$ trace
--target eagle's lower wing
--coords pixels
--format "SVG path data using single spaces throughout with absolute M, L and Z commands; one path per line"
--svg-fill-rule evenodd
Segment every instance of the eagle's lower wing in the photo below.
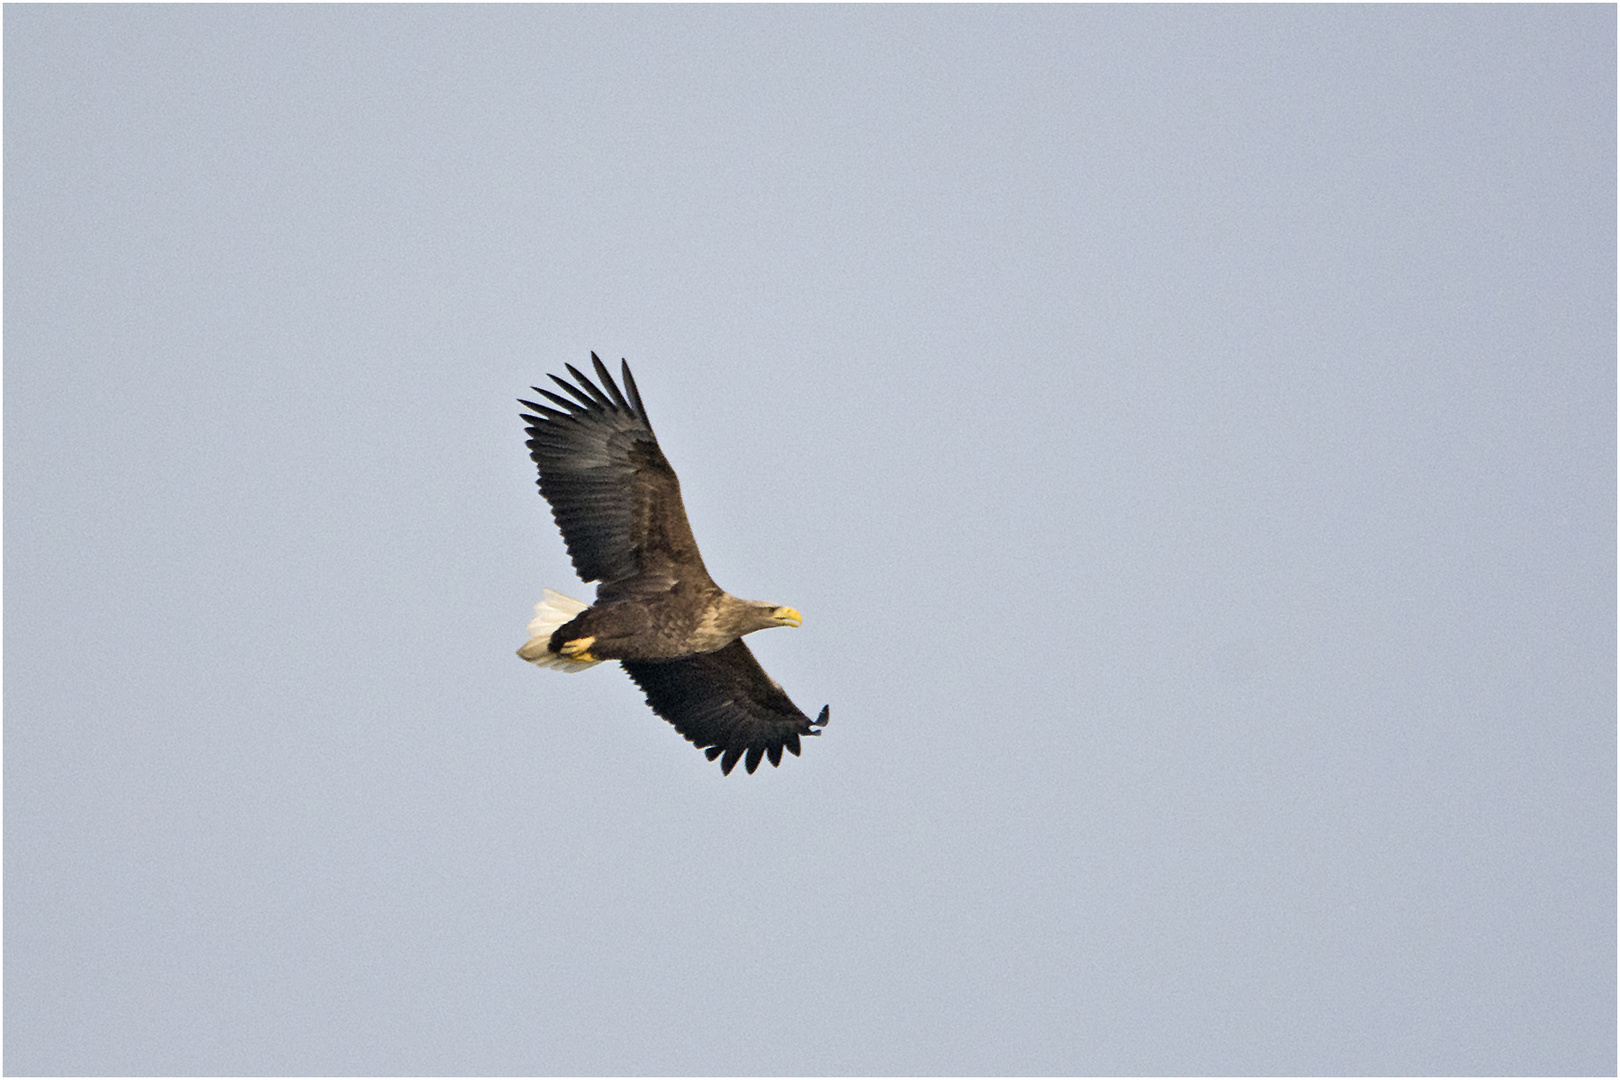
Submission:
M 726 775 L 746 753 L 746 770 L 753 774 L 763 756 L 768 756 L 773 766 L 779 765 L 783 748 L 799 756 L 801 736 L 819 735 L 829 716 L 826 706 L 814 722 L 794 705 L 780 686 L 768 676 L 741 638 L 718 650 L 668 662 L 621 661 L 623 667 L 646 694 L 648 705 L 712 760 L 718 758 Z
M 645 573 L 665 572 L 671 578 L 707 577 L 682 503 L 677 477 L 659 447 L 627 364 L 621 366 L 626 393 L 622 393 L 599 358 L 591 354 L 601 388 L 571 365 L 567 365 L 578 386 L 551 375 L 568 396 L 533 387 L 548 403 L 519 400 L 534 413 L 525 415 L 531 457 L 538 467 L 540 491 L 549 504 L 581 580 L 610 582 Z

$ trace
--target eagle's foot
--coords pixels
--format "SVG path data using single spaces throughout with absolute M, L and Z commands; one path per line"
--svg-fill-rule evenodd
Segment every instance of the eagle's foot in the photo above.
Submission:
M 596 640 L 595 636 L 570 640 L 562 644 L 559 650 L 559 654 L 572 661 L 580 663 L 595 663 L 599 659 L 590 654 L 589 650 Z

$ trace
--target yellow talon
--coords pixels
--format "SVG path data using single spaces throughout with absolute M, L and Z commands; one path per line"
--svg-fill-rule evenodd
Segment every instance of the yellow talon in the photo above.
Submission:
M 587 652 L 596 639 L 592 636 L 587 638 L 574 639 L 564 643 L 561 647 L 560 654 L 573 661 L 581 663 L 594 663 L 599 661 Z

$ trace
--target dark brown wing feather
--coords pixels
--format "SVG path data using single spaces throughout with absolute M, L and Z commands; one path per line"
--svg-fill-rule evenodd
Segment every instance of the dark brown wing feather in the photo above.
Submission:
M 551 375 L 567 396 L 534 386 L 546 403 L 523 400 L 531 458 L 538 466 L 540 491 L 549 504 L 581 580 L 613 582 L 647 573 L 676 580 L 708 577 L 684 510 L 676 475 L 661 452 L 627 364 L 622 364 L 623 393 L 599 358 L 591 354 L 600 387 L 571 365 L 567 367 L 578 386 Z
M 764 756 L 778 766 L 784 747 L 796 756 L 800 754 L 800 737 L 817 735 L 828 720 L 829 707 L 824 707 L 815 722 L 795 706 L 782 689 L 768 676 L 741 638 L 716 651 L 669 662 L 621 661 L 623 667 L 646 694 L 648 705 L 712 760 L 718 758 L 726 775 L 745 754 L 747 772 L 753 773 Z

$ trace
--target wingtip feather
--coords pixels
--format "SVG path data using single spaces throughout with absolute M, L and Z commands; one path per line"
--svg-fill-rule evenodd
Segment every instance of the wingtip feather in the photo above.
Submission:
M 615 408 L 633 415 L 633 411 L 618 386 L 614 381 L 607 367 L 593 352 L 592 358 L 595 369 L 604 389 L 611 395 Z
M 594 407 L 594 399 L 588 394 L 555 374 L 548 373 L 547 377 L 551 379 L 587 409 Z M 570 365 L 566 365 L 570 371 L 578 375 L 577 370 Z M 570 409 L 578 407 L 570 403 Z
M 650 427 L 650 422 L 631 371 L 626 360 L 621 358 L 621 373 L 629 400 L 635 414 L 642 422 Z
M 613 405 L 612 401 L 601 389 L 578 369 L 571 364 L 565 364 L 568 370 L 587 392 L 594 403 L 611 409 Z

